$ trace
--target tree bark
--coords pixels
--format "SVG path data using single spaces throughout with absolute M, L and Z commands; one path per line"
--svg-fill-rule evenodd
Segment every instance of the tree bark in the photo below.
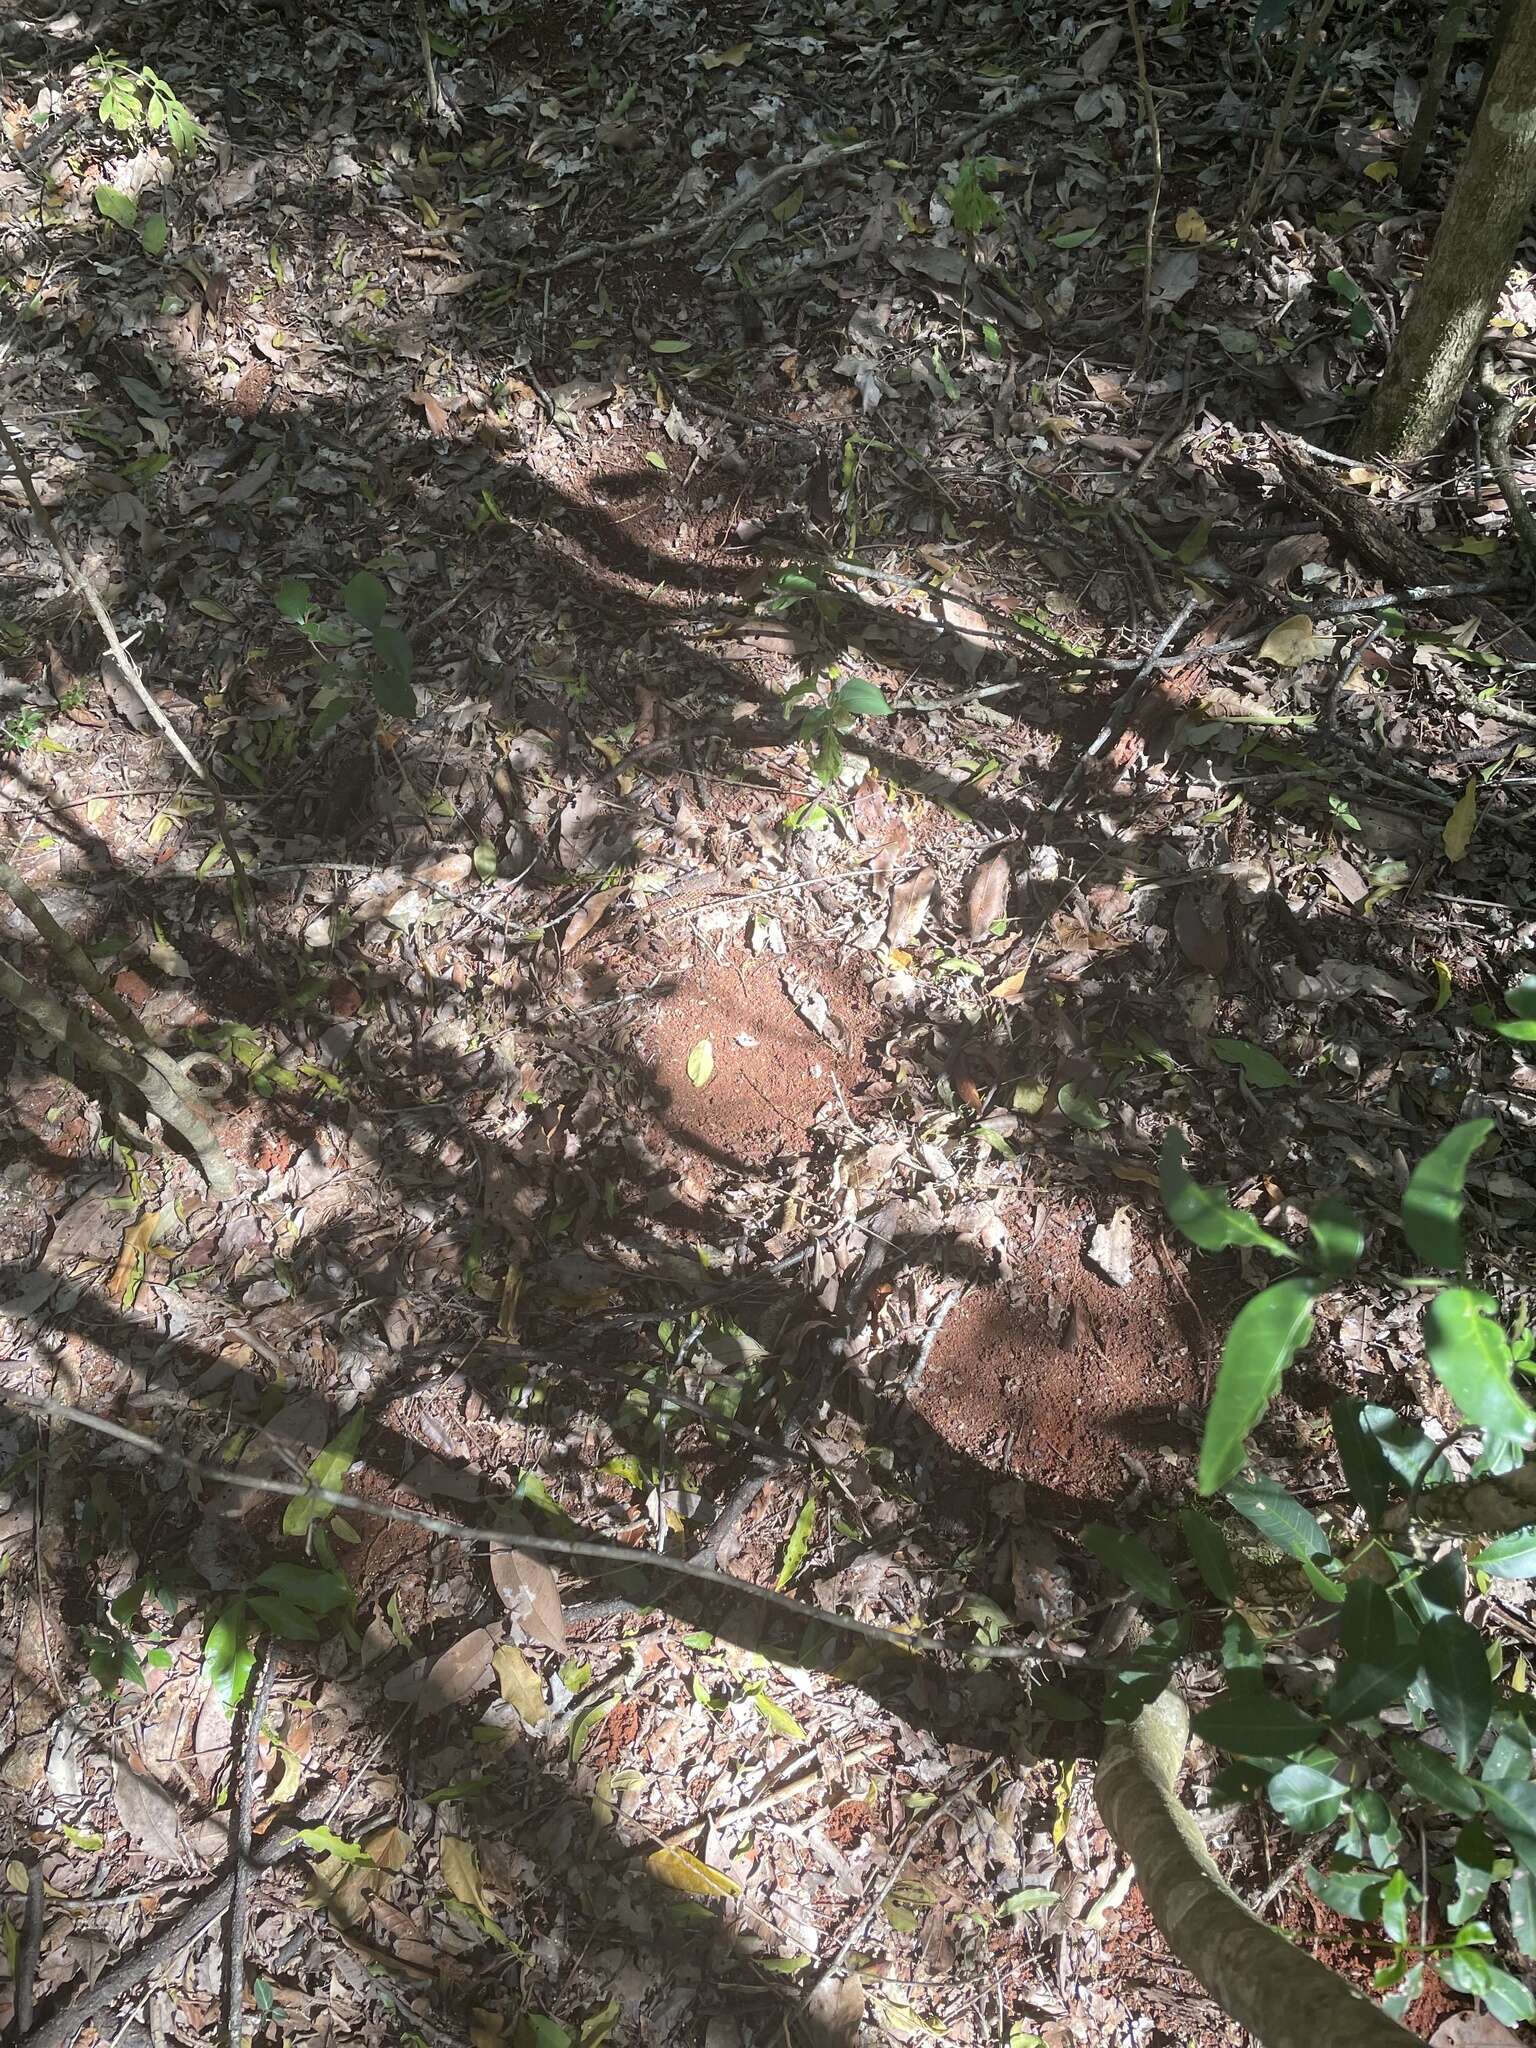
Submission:
M 1528 1460 L 1506 1473 L 1429 1487 L 1393 1509 L 1386 1518 L 1389 1531 L 1396 1533 L 1412 1528 L 1448 1535 L 1489 1538 L 1536 1526 L 1536 1460 Z
M 1095 1786 L 1100 1814 L 1119 1847 L 1134 1865 L 1141 1894 L 1171 1949 L 1229 2016 L 1251 2032 L 1265 2048 L 1418 2048 L 1420 2039 L 1329 1969 L 1259 1919 L 1229 1891 L 1210 1858 L 1199 1830 L 1175 1794 L 1187 1740 L 1188 1714 L 1180 1697 L 1169 1688 L 1128 1727 L 1110 1732 Z
M 1490 316 L 1506 279 L 1536 190 L 1536 5 L 1522 5 L 1511 20 L 1484 103 L 1456 178 L 1420 284 L 1416 288 L 1383 376 L 1370 401 L 1354 442 L 1356 453 L 1394 460 L 1412 459 L 1433 450 L 1448 428 Z

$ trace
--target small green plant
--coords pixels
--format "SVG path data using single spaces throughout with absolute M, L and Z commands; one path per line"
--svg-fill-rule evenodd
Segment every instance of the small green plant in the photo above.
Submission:
M 1162 1196 L 1173 1223 L 1200 1250 L 1249 1249 L 1295 1268 L 1244 1305 L 1228 1333 L 1200 1447 L 1199 1492 L 1222 1503 L 1217 1513 L 1187 1508 L 1178 1519 L 1184 1561 L 1173 1561 L 1126 1531 L 1093 1526 L 1084 1544 L 1163 1616 L 1109 1687 L 1108 1714 L 1130 1720 L 1163 1689 L 1178 1658 L 1203 1638 L 1224 1669 L 1225 1689 L 1192 1720 L 1194 1731 L 1230 1758 L 1212 1786 L 1218 1800 L 1265 1802 L 1296 1834 L 1318 1840 L 1306 1882 L 1337 1913 L 1380 1925 L 1387 1949 L 1373 1982 L 1398 2018 L 1420 1993 L 1429 1969 L 1511 2027 L 1536 2019 L 1536 2001 L 1523 1979 L 1496 1961 L 1491 1899 L 1519 1955 L 1536 1959 L 1536 1717 L 1523 1661 L 1466 1618 L 1469 1561 L 1440 1532 L 1477 1528 L 1439 1442 L 1386 1406 L 1350 1397 L 1329 1411 L 1340 1482 L 1310 1508 L 1248 1461 L 1248 1440 L 1311 1334 L 1316 1301 L 1350 1282 L 1365 1249 L 1366 1231 L 1344 1202 L 1330 1197 L 1311 1209 L 1305 1257 L 1185 1170 L 1183 1136 L 1170 1132 L 1161 1159 Z M 1524 1384 L 1536 1374 L 1531 1327 L 1522 1309 L 1507 1329 L 1492 1298 L 1458 1281 L 1430 1283 L 1423 1333 L 1428 1363 L 1462 1419 L 1475 1481 L 1513 1474 L 1514 1499 L 1536 1498 L 1536 1413 Z M 1480 1118 L 1454 1128 L 1411 1172 L 1400 1203 L 1400 1231 L 1417 1272 L 1397 1285 L 1423 1287 L 1422 1269 L 1459 1276 L 1466 1260 L 1461 1221 L 1468 1169 L 1494 1127 Z M 1536 1577 L 1536 1527 L 1510 1530 L 1469 1560 L 1479 1591 L 1492 1579 Z
M 834 626 L 839 623 L 842 612 L 842 600 L 837 592 L 826 587 L 820 572 L 815 569 L 787 568 L 776 573 L 770 580 L 760 601 L 760 609 L 767 614 L 783 616 L 802 605 L 809 605 L 821 621 Z
M 789 713 L 796 719 L 799 739 L 812 756 L 812 772 L 818 782 L 828 786 L 836 780 L 844 764 L 843 736 L 850 732 L 859 717 L 889 717 L 892 708 L 879 687 L 858 676 L 839 679 L 839 670 L 830 670 L 826 679 L 831 686 L 826 694 L 808 702 L 823 685 L 820 678 L 800 683 L 784 695 L 786 711 L 796 704 L 800 709 Z
M 147 65 L 134 66 L 113 51 L 93 57 L 88 72 L 90 84 L 97 97 L 97 115 L 103 125 L 129 137 L 164 132 L 174 151 L 190 156 L 207 141 L 206 132 L 176 92 L 157 72 Z
M 36 707 L 24 707 L 0 722 L 0 753 L 23 753 L 37 741 L 47 722 L 44 712 Z
M 385 622 L 390 598 L 383 582 L 369 571 L 357 571 L 344 586 L 340 596 L 346 619 L 316 609 L 310 584 L 302 579 L 286 579 L 273 595 L 277 610 L 308 642 L 313 651 L 332 648 L 348 650 L 340 662 L 321 657 L 317 668 L 323 685 L 313 704 L 312 740 L 331 730 L 357 702 L 359 685 L 366 688 L 379 708 L 394 717 L 411 718 L 418 710 L 412 685 L 413 653 L 409 639 L 399 627 Z
M 985 187 L 996 180 L 1000 172 L 995 159 L 975 159 L 967 157 L 962 162 L 957 176 L 944 195 L 956 228 L 970 240 L 1003 219 L 1001 204 Z
M 255 1642 L 264 1629 L 285 1640 L 313 1641 L 321 1638 L 321 1622 L 330 1620 L 333 1627 L 343 1623 L 352 1603 L 351 1588 L 343 1575 L 335 1568 L 282 1562 L 267 1567 L 253 1582 L 213 1612 L 204 1638 L 203 1676 L 228 1710 L 233 1711 L 244 1697 L 255 1662 Z

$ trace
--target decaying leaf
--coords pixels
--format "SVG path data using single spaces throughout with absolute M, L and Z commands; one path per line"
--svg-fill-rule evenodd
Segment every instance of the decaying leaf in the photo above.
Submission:
M 506 1644 L 498 1647 L 491 1658 L 502 1700 L 512 1705 L 526 1726 L 535 1726 L 545 1718 L 548 1712 L 541 1680 L 516 1645 Z
M 907 947 L 915 940 L 925 921 L 938 883 L 938 877 L 933 869 L 925 867 L 917 875 L 893 886 L 886 922 L 886 939 L 892 947 Z
M 388 1699 L 413 1702 L 421 1716 L 435 1715 L 480 1691 L 489 1680 L 498 1637 L 490 1627 L 474 1630 L 433 1660 L 419 1659 L 389 1682 L 385 1689 Z
M 1461 861 L 1467 854 L 1475 830 L 1477 818 L 1477 786 L 1475 777 L 1469 776 L 1464 788 L 1444 826 L 1442 843 L 1447 859 L 1453 863 Z
M 119 1817 L 135 1847 L 142 1853 L 159 1861 L 175 1863 L 180 1860 L 177 1808 L 174 1798 L 158 1784 L 134 1771 L 126 1762 L 120 1760 L 115 1764 L 113 1781 L 114 1799 Z
M 534 1642 L 563 1653 L 567 1640 L 557 1582 L 549 1568 L 535 1558 L 509 1544 L 493 1546 L 489 1554 L 492 1579 L 510 1616 Z
M 656 1880 L 679 1892 L 696 1898 L 735 1897 L 741 1886 L 731 1877 L 715 1870 L 685 1849 L 674 1847 L 661 1847 L 647 1857 L 647 1868 Z
M 829 1977 L 819 1984 L 805 2007 L 803 2020 L 817 2048 L 851 2048 L 859 2037 L 865 2008 L 865 1993 L 862 1981 L 856 1973 L 850 1971 Z
M 1175 933 L 1181 950 L 1193 965 L 1214 976 L 1220 975 L 1228 964 L 1230 949 L 1225 916 L 1225 900 L 1222 892 L 1186 888 L 1180 892 L 1175 911 Z
M 715 1054 L 712 1040 L 705 1038 L 694 1045 L 687 1056 L 686 1071 L 689 1079 L 695 1088 L 704 1088 L 713 1077 L 716 1070 Z
M 1283 621 L 1271 631 L 1259 649 L 1259 657 L 1285 667 L 1299 667 L 1309 662 L 1329 658 L 1333 649 L 1332 634 L 1317 621 L 1303 614 L 1297 614 Z
M 438 1847 L 443 1880 L 455 1899 L 486 1917 L 490 1917 L 490 1908 L 481 1883 L 475 1844 L 465 1838 L 445 1836 Z
M 1011 883 L 1011 869 L 1007 854 L 1000 851 L 982 860 L 972 872 L 966 884 L 965 903 L 968 934 L 973 941 L 982 938 L 993 924 L 1006 915 Z

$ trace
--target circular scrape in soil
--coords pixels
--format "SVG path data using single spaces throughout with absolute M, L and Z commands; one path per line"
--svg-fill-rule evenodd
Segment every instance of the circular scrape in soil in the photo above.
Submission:
M 1149 1468 L 1165 1447 L 1193 1451 L 1190 1425 L 1177 1419 L 1178 1406 L 1203 1399 L 1205 1334 L 1188 1298 L 1167 1275 L 1146 1229 L 1121 1211 L 1123 1286 L 1103 1277 L 1085 1258 L 1097 1225 L 1108 1220 L 1087 1203 L 1070 1200 L 1011 1210 L 1002 1277 L 961 1302 L 948 1319 L 931 1357 L 916 1407 L 945 1440 L 991 1470 L 1008 1470 L 1061 1496 L 1063 1506 L 1102 1505 L 1124 1493 L 1132 1477 L 1122 1452 Z
M 842 1089 L 845 1101 L 863 1076 L 863 1040 L 869 1000 L 855 979 L 839 968 L 813 958 L 803 965 L 764 955 L 723 963 L 708 960 L 684 966 L 678 987 L 659 1004 L 645 1035 L 666 1135 L 718 1166 L 738 1170 L 761 1167 L 780 1154 L 804 1152 L 816 1114 Z M 820 1030 L 806 1020 L 807 1009 L 819 1019 Z

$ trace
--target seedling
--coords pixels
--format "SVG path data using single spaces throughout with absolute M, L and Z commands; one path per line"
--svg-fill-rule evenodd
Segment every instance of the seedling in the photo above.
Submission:
M 352 575 L 340 594 L 346 619 L 316 608 L 310 583 L 302 579 L 285 579 L 274 593 L 274 604 L 285 619 L 306 639 L 317 656 L 327 647 L 347 650 L 341 662 L 320 658 L 316 668 L 324 687 L 315 700 L 311 737 L 317 740 L 339 723 L 356 702 L 355 684 L 364 684 L 380 709 L 397 718 L 415 717 L 417 705 L 411 682 L 413 651 L 407 635 L 397 626 L 386 622 L 390 596 L 380 579 L 366 570 Z
M 822 686 L 819 678 L 796 685 L 783 698 L 788 713 L 797 719 L 799 739 L 812 755 L 812 772 L 819 784 L 831 785 L 840 775 L 845 758 L 842 740 L 859 717 L 887 717 L 893 709 L 879 688 L 863 678 L 849 677 L 838 682 L 839 670 L 828 671 L 827 681 L 834 684 L 830 694 L 813 702 L 802 702 Z M 802 705 L 797 713 L 789 708 L 798 703 Z

